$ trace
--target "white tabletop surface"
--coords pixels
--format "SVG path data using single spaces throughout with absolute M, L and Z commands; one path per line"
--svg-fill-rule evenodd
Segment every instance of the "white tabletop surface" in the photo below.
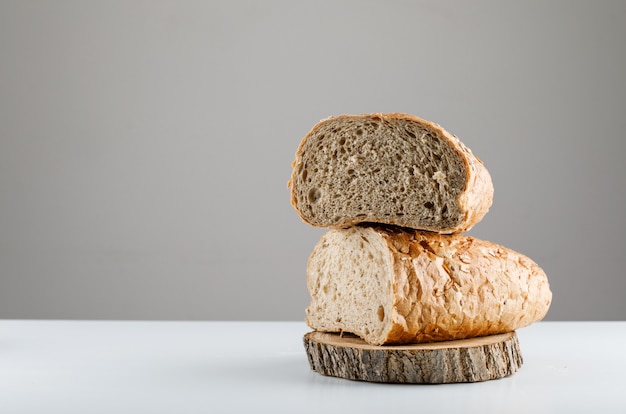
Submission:
M 302 344 L 302 335 L 310 329 L 300 322 L 128 322 L 106 321 L 24 321 L 0 320 L 0 414 L 60 413 L 66 414 L 129 413 L 419 413 L 626 413 L 626 322 L 542 322 L 517 331 L 525 364 L 515 375 L 498 380 L 472 384 L 408 385 L 365 383 L 323 376 L 310 370 Z

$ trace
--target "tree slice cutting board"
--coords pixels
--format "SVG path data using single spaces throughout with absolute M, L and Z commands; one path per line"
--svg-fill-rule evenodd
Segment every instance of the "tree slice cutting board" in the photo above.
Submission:
M 516 332 L 469 339 L 433 343 L 392 346 L 380 346 L 370 345 L 355 335 L 319 332 L 315 331 L 304 335 L 304 344 L 311 369 L 323 375 L 355 380 L 384 383 L 452 383 L 485 381 L 504 377 L 514 374 L 522 365 L 523 361 Z

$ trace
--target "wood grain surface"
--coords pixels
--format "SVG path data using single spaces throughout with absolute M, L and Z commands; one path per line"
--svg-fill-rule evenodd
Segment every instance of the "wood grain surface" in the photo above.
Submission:
M 305 334 L 303 341 L 311 369 L 323 375 L 362 381 L 386 383 L 444 383 L 477 382 L 501 378 L 514 374 L 522 365 L 523 361 L 516 333 L 514 332 L 462 340 L 395 346 L 379 346 L 371 345 L 351 334 L 328 333 L 315 331 Z

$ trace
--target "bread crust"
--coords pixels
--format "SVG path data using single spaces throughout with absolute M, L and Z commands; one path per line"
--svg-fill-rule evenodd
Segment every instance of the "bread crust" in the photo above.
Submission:
M 473 154 L 471 150 L 462 143 L 456 135 L 450 133 L 436 123 L 406 113 L 371 113 L 371 114 L 331 116 L 320 121 L 305 135 L 298 146 L 292 166 L 293 170 L 287 186 L 291 189 L 290 199 L 293 207 L 304 222 L 317 227 L 342 228 L 365 222 L 372 222 L 384 224 L 396 225 L 446 234 L 453 233 L 459 233 L 469 230 L 485 216 L 493 201 L 493 186 L 490 174 L 480 159 Z M 453 227 L 430 226 L 415 222 L 398 221 L 392 216 L 342 217 L 341 221 L 335 225 L 325 226 L 307 216 L 300 207 L 295 187 L 297 171 L 297 166 L 306 161 L 303 157 L 303 150 L 307 142 L 325 123 L 351 119 L 371 119 L 378 118 L 384 121 L 409 121 L 431 131 L 448 143 L 453 150 L 458 153 L 465 167 L 465 188 L 459 194 L 458 203 L 465 216 L 460 220 L 458 225 Z
M 384 304 L 391 310 L 384 322 L 384 328 L 374 335 L 353 323 L 349 315 L 342 315 L 338 320 L 311 305 L 307 311 L 307 322 L 312 329 L 334 332 L 343 331 L 354 333 L 373 345 L 419 343 L 469 338 L 510 332 L 542 319 L 548 311 L 552 297 L 546 274 L 537 264 L 524 255 L 494 243 L 462 235 L 441 235 L 429 232 L 375 226 L 330 231 L 356 231 L 370 239 L 378 237 L 383 239 L 392 265 L 390 270 L 379 276 L 391 280 L 390 304 Z M 337 249 L 337 245 L 324 244 L 324 235 L 313 254 L 320 254 L 320 249 Z M 316 292 L 311 289 L 312 305 L 316 300 Z M 328 277 L 342 278 L 339 272 Z M 307 279 L 312 270 L 309 263 Z

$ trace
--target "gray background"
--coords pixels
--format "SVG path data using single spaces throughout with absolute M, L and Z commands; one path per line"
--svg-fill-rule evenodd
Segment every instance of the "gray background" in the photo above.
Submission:
M 296 147 L 304 134 L 321 118 L 342 113 L 407 112 L 437 122 L 460 137 L 485 163 L 494 180 L 495 198 L 490 212 L 470 233 L 528 254 L 546 270 L 555 296 L 548 320 L 626 320 L 625 188 L 626 168 L 626 1 L 447 1 L 263 1 L 0 1 L 0 318 L 279 320 L 302 320 L 308 301 L 304 272 L 306 258 L 323 231 L 303 224 L 292 209 L 286 185 Z

